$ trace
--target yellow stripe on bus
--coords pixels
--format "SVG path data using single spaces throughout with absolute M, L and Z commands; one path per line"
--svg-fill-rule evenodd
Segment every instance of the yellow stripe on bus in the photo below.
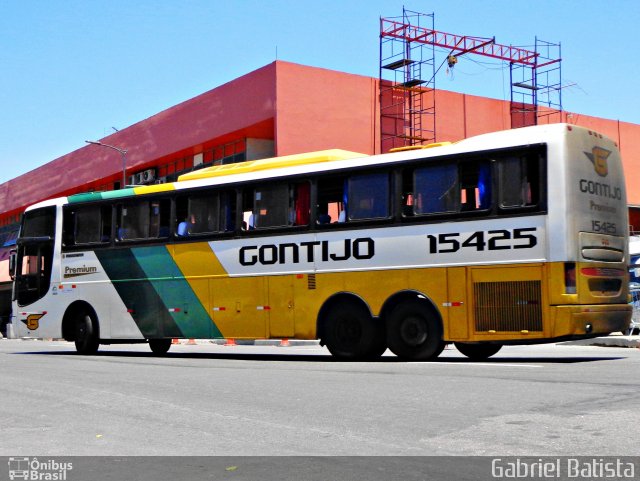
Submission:
M 139 186 L 133 188 L 136 195 L 150 194 L 171 191 L 175 190 L 175 186 L 171 183 L 162 183 L 164 184 L 159 184 Z
M 181 175 L 177 181 L 184 181 L 209 178 L 228 175 L 254 172 L 295 166 L 350 159 L 369 156 L 365 154 L 339 149 L 331 149 L 329 150 L 319 151 L 271 158 L 248 161 L 223 165 L 217 165 Z

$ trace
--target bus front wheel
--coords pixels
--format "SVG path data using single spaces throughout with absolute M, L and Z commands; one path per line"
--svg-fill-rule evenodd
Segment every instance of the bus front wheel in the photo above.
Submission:
M 91 355 L 97 353 L 99 346 L 99 337 L 98 333 L 97 322 L 92 315 L 82 310 L 76 321 L 75 338 L 75 345 L 78 353 L 84 355 Z
M 327 314 L 324 326 L 323 342 L 334 357 L 344 360 L 350 360 L 373 359 L 380 356 L 386 349 L 384 330 L 380 327 L 380 323 L 376 323 L 365 307 L 354 303 L 341 303 L 333 306 Z
M 417 361 L 434 360 L 443 351 L 445 344 L 443 340 L 442 327 L 438 317 L 431 308 L 418 301 L 409 301 L 400 304 L 393 309 L 387 319 L 387 338 L 389 349 L 399 357 L 406 360 Z
M 483 360 L 487 359 L 497 353 L 501 349 L 502 345 L 490 344 L 474 344 L 460 343 L 456 342 L 454 344 L 458 351 L 467 357 L 473 360 Z
M 166 354 L 169 350 L 172 344 L 172 339 L 149 339 L 149 346 L 153 354 L 161 356 Z

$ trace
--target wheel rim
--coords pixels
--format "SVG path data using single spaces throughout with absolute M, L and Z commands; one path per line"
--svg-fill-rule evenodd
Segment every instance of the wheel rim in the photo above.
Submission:
M 335 329 L 336 339 L 341 346 L 351 346 L 361 338 L 362 334 L 362 330 L 360 324 L 355 320 L 351 318 L 344 318 L 336 325 Z
M 76 337 L 76 339 L 82 342 L 86 340 L 87 336 L 87 320 L 85 317 L 82 321 L 77 324 Z
M 408 345 L 414 347 L 422 344 L 428 339 L 428 329 L 427 324 L 422 318 L 415 316 L 411 316 L 404 320 L 400 328 L 400 335 L 403 341 Z

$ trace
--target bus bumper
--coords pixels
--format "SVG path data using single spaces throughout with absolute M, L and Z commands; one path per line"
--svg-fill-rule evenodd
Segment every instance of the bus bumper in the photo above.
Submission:
M 567 306 L 555 306 L 553 310 L 555 315 L 554 330 L 552 337 L 556 338 L 570 336 L 585 336 L 604 335 L 612 332 L 623 331 L 629 326 L 632 313 L 632 306 L 625 304 L 618 304 L 614 305 L 589 305 Z

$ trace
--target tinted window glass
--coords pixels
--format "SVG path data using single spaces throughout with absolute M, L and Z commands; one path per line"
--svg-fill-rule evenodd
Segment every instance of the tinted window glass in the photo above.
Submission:
M 412 203 L 415 215 L 425 214 L 448 213 L 489 209 L 491 205 L 491 167 L 489 161 L 466 161 L 455 164 L 436 165 L 419 168 L 414 171 L 414 190 L 411 196 L 406 196 L 405 204 Z
M 26 212 L 24 215 L 24 220 L 22 228 L 21 237 L 43 237 L 48 236 L 53 237 L 55 233 L 55 207 L 46 207 Z
M 455 164 L 443 165 L 432 166 L 416 169 L 414 176 L 414 189 L 413 202 L 415 214 L 424 214 L 454 212 L 458 210 L 459 204 L 459 195 L 457 169 Z
M 294 184 L 261 185 L 245 192 L 243 204 L 243 229 L 248 230 L 299 225 L 308 225 L 310 217 L 310 186 L 308 181 Z
M 196 234 L 227 232 L 234 230 L 235 220 L 235 192 L 208 192 L 187 197 L 179 197 L 176 202 L 176 212 L 177 216 L 176 231 L 177 236 L 186 236 Z
M 106 242 L 110 241 L 111 225 L 111 206 L 104 206 L 94 205 L 78 208 L 75 212 L 75 244 L 82 244 Z
M 385 218 L 389 216 L 389 177 L 387 173 L 350 176 L 348 183 L 348 188 L 347 211 L 349 220 L 373 219 L 378 218 Z
M 150 209 L 148 202 L 139 202 L 120 206 L 119 210 L 120 226 L 118 230 L 118 240 L 140 239 L 149 237 Z
M 539 200 L 539 164 L 537 156 L 511 156 L 503 158 L 499 160 L 500 184 L 500 207 L 506 208 L 513 207 L 524 207 L 537 204 Z

